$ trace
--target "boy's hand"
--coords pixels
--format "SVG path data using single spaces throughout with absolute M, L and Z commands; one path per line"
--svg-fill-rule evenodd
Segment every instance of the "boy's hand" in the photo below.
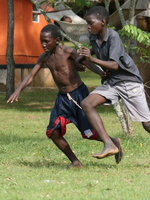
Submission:
M 107 70 L 104 72 L 103 73 L 101 76 L 102 80 L 101 79 L 102 84 L 110 75 L 110 71 L 108 70 Z
M 111 71 L 108 70 L 104 71 L 102 75 L 102 79 L 105 80 L 110 76 L 110 72 Z
M 87 68 L 80 63 L 74 62 L 76 63 L 75 67 L 77 71 L 82 71 L 80 72 L 85 71 L 86 71 L 85 68 Z
M 85 72 L 86 70 L 85 69 L 87 68 L 81 65 L 76 68 L 77 70 L 78 71 Z
M 7 103 L 13 103 L 14 101 L 18 101 L 18 98 L 20 94 L 20 92 L 15 91 L 9 98 L 7 101 Z
M 84 47 L 80 47 L 79 51 L 78 51 L 81 56 L 85 56 L 85 57 L 87 61 L 91 61 L 91 56 L 92 58 L 90 50 L 88 48 Z

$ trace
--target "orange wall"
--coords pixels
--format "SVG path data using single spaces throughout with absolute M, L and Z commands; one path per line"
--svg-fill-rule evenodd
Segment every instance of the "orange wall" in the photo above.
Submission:
M 39 23 L 32 22 L 32 8 L 33 6 L 31 1 L 29 0 L 14 0 L 14 17 L 15 21 L 14 28 L 14 55 L 15 63 L 18 64 L 28 64 L 35 63 L 37 59 L 37 58 L 43 51 L 40 44 L 39 35 L 42 28 L 44 26 L 48 24 L 44 17 L 45 16 L 40 15 L 40 19 Z M 6 64 L 6 61 L 5 57 L 6 53 L 7 37 L 7 23 L 8 19 L 7 12 L 7 1 L 1 0 L 0 1 L 0 52 L 0 64 Z

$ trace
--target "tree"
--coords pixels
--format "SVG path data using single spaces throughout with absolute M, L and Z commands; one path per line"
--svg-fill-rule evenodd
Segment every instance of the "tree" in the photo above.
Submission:
M 114 108 L 121 124 L 124 135 L 134 136 L 133 135 L 133 128 L 132 126 L 130 117 L 126 106 L 122 100 L 118 101 L 114 106 Z M 120 17 L 121 23 L 123 27 L 126 25 L 126 21 L 125 21 L 123 13 L 118 0 L 115 0 L 115 4 Z M 130 2 L 129 15 L 129 20 L 128 18 L 129 23 L 131 23 L 131 19 L 132 21 L 134 15 L 135 7 L 137 0 L 133 0 Z M 129 53 L 130 45 L 130 36 L 125 42 L 127 47 L 129 48 L 126 48 L 126 52 Z
M 7 44 L 6 56 L 7 70 L 7 76 L 6 93 L 6 99 L 8 99 L 10 95 L 14 92 L 14 77 L 15 63 L 13 57 L 13 46 L 14 30 L 14 1 L 12 0 L 7 0 L 8 10 L 8 27 Z
M 137 0 L 134 0 L 130 1 L 129 14 L 128 23 L 125 21 L 123 13 L 118 0 L 115 0 L 116 7 L 120 17 L 121 23 L 123 28 L 119 31 L 119 33 L 126 48 L 125 49 L 127 53 L 130 53 L 131 49 L 133 49 L 137 51 L 137 52 L 141 54 L 141 59 L 143 62 L 146 58 L 146 62 L 150 62 L 150 53 L 144 48 L 139 47 L 137 46 L 133 48 L 131 48 L 131 38 L 133 38 L 140 43 L 144 44 L 146 47 L 150 47 L 150 39 L 149 34 L 148 34 L 134 26 L 134 17 Z M 123 129 L 123 133 L 126 135 L 134 136 L 133 135 L 133 130 L 130 118 L 126 107 L 123 101 L 119 101 L 114 107 L 117 115 L 119 119 Z

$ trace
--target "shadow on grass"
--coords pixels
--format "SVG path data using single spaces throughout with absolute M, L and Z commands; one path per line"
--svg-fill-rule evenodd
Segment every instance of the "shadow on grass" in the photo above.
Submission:
M 0 137 L 0 144 L 4 144 L 6 145 L 14 142 L 15 144 L 15 142 L 19 143 L 23 143 L 26 144 L 24 143 L 29 142 L 35 144 L 36 142 L 40 144 L 42 142 L 50 140 L 51 142 L 51 140 L 47 138 L 46 133 L 46 132 L 45 130 L 45 135 L 44 135 L 41 137 L 36 137 L 36 136 L 34 137 L 30 135 L 31 136 L 25 137 L 20 136 L 20 137 L 17 135 L 12 134 L 8 135 L 1 134 Z
M 60 163 L 58 163 L 54 161 L 47 161 L 43 159 L 44 160 L 34 161 L 32 162 L 27 160 L 21 161 L 19 161 L 15 164 L 19 165 L 17 164 L 21 165 L 26 166 L 33 168 L 44 168 L 42 167 L 46 168 L 49 168 L 54 167 L 62 169 L 62 168 L 66 168 L 69 164 L 68 165 Z
M 18 102 L 16 102 L 16 101 L 11 104 L 11 103 L 8 104 L 6 103 L 5 94 L 0 94 L 0 109 L 11 110 L 28 111 L 33 111 L 38 112 L 39 110 L 41 111 L 45 111 L 50 110 L 53 108 L 54 104 L 57 94 L 57 90 L 54 90 L 50 91 L 44 91 L 26 92 L 22 92 L 20 97 L 19 98 Z
M 31 111 L 36 112 L 41 111 L 45 112 L 46 111 L 51 111 L 54 105 L 56 97 L 57 97 L 57 90 L 53 90 L 49 91 L 42 91 L 26 92 L 22 92 L 20 97 L 19 98 L 18 102 L 9 103 L 9 104 L 6 103 L 5 94 L 0 94 L 0 109 L 9 110 L 28 111 L 26 112 Z M 102 105 L 97 107 L 97 111 L 100 113 L 104 113 L 107 112 L 112 113 L 110 112 L 115 112 L 113 106 L 106 106 Z
M 53 160 L 51 161 L 47 161 L 43 159 L 44 160 L 34 161 L 30 161 L 26 160 L 22 161 L 17 161 L 16 165 L 17 164 L 26 166 L 33 168 L 44 168 L 42 167 L 47 168 L 56 167 L 62 169 L 62 168 L 66 168 L 67 170 L 67 168 L 70 164 L 68 160 L 68 163 L 57 162 Z M 104 169 L 117 168 L 117 166 L 115 165 L 106 164 L 102 163 L 95 162 L 91 162 L 87 164 L 82 163 L 84 164 L 83 165 L 84 167 L 82 168 L 87 169 L 93 167 Z
M 69 160 L 67 161 L 58 160 L 58 158 L 55 160 L 54 156 L 52 159 L 47 159 L 43 157 L 39 160 L 34 161 L 24 160 L 21 161 L 17 160 L 18 161 L 14 163 L 18 165 L 20 165 L 27 166 L 33 168 L 48 168 L 55 167 L 59 168 L 63 169 L 61 168 L 66 168 L 67 170 L 67 168 L 70 164 L 71 162 Z M 93 161 L 88 161 L 85 163 L 81 161 L 83 165 L 83 168 L 86 169 L 91 169 L 91 167 L 103 169 L 117 169 L 118 165 L 116 164 L 110 164 L 111 162 L 109 164 L 105 163 L 101 163 L 103 162 L 101 159 L 101 162 Z

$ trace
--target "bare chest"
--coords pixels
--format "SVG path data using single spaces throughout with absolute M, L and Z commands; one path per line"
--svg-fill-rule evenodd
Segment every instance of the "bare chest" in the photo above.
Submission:
M 47 59 L 46 64 L 49 68 L 51 71 L 60 71 L 64 69 L 68 66 L 68 61 L 66 57 L 64 56 L 58 55 L 60 56 L 54 55 L 52 55 Z

